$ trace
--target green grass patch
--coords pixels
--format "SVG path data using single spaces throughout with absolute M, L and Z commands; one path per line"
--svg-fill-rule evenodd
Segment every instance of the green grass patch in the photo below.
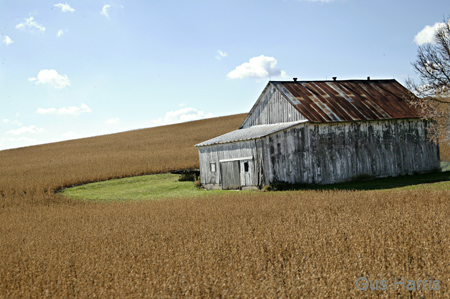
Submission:
M 87 199 L 95 201 L 118 201 L 141 200 L 157 199 L 183 197 L 188 197 L 203 196 L 231 192 L 233 191 L 215 190 L 209 190 L 199 189 L 195 187 L 193 181 L 178 181 L 179 175 L 166 173 L 166 174 L 149 175 L 118 179 L 92 183 L 62 190 L 61 194 L 67 197 L 75 199 Z
M 157 174 L 110 180 L 101 182 L 93 183 L 66 189 L 61 191 L 61 194 L 67 197 L 75 199 L 86 199 L 94 201 L 120 201 L 143 200 L 151 200 L 168 198 L 191 197 L 221 194 L 228 194 L 235 191 L 197 189 L 191 181 L 178 181 L 179 175 L 175 174 Z M 290 185 L 286 190 L 367 190 L 418 190 L 422 189 L 437 190 L 450 190 L 450 172 L 435 173 L 406 176 L 384 178 L 327 185 Z M 239 191 L 244 193 L 253 191 Z

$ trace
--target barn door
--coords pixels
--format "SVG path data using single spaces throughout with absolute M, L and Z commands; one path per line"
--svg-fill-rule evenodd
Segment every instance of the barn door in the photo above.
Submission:
M 248 186 L 252 185 L 251 176 L 253 172 L 253 161 L 251 160 L 241 160 L 240 163 L 240 178 L 241 186 Z
M 239 161 L 231 161 L 227 162 L 221 162 L 221 171 L 222 185 L 222 189 L 226 190 L 229 189 L 240 189 L 240 180 Z

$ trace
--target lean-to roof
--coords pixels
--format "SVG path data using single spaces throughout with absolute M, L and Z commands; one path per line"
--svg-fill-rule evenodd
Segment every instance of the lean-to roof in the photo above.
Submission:
M 197 147 L 217 144 L 234 142 L 239 141 L 243 141 L 261 138 L 274 133 L 296 126 L 303 123 L 307 122 L 305 119 L 300 121 L 291 122 L 272 124 L 260 125 L 256 125 L 248 128 L 236 130 L 214 138 L 195 145 Z

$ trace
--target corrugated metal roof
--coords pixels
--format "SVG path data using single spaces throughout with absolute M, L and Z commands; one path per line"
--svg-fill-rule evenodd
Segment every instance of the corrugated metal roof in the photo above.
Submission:
M 271 81 L 290 102 L 305 117 L 311 122 L 333 122 L 367 120 L 379 120 L 405 118 L 420 118 L 420 112 L 407 104 L 405 97 L 409 91 L 395 80 L 342 80 L 338 81 Z
M 203 146 L 241 141 L 256 139 L 272 134 L 303 123 L 307 122 L 307 120 L 302 120 L 300 121 L 290 122 L 273 124 L 259 125 L 253 126 L 248 128 L 236 130 L 214 138 L 195 145 L 196 147 Z

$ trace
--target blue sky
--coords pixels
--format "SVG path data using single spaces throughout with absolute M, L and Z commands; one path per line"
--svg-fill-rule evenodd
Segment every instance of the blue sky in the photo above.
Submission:
M 59 1 L 0 0 L 0 150 L 124 131 L 198 119 L 248 112 L 269 80 L 291 80 L 293 76 L 303 80 L 324 80 L 336 75 L 339 79 L 394 78 L 403 84 L 406 77 L 416 77 L 410 63 L 415 59 L 418 44 L 428 43 L 437 26 L 450 12 L 449 0 L 376 0 L 355 0 L 301 1 L 297 0 L 161 1 L 99 1 L 95 0 Z

